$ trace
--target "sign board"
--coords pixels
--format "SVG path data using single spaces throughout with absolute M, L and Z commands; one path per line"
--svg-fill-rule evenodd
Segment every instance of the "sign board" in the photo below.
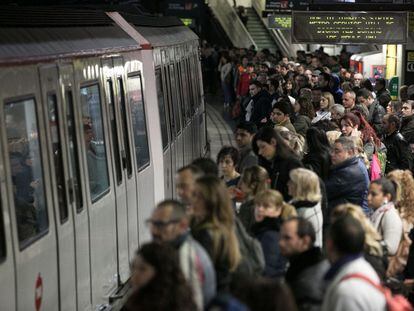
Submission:
M 391 96 L 393 100 L 397 100 L 398 99 L 399 89 L 399 78 L 398 76 L 394 76 L 389 80 L 389 84 L 388 86 L 390 93 Z
M 407 72 L 414 72 L 414 51 L 407 51 L 407 66 L 406 68 Z
M 407 42 L 407 12 L 326 12 L 312 11 L 300 12 L 296 11 L 292 13 L 292 42 L 298 43 L 339 44 L 402 44 Z
M 408 27 L 408 31 L 412 33 L 414 33 L 414 12 L 409 12 Z
M 302 10 L 306 11 L 308 9 L 309 5 L 309 1 L 307 0 L 266 0 L 265 5 L 265 10 L 282 11 Z
M 291 29 L 291 25 L 292 19 L 291 15 L 281 14 L 272 14 L 268 16 L 268 28 L 271 29 Z
M 414 50 L 406 50 L 405 58 L 406 62 L 405 66 L 404 84 L 408 85 L 413 84 L 414 84 Z

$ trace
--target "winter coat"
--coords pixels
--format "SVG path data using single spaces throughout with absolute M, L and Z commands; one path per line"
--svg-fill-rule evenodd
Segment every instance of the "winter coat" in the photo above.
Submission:
M 311 125 L 311 121 L 309 117 L 304 115 L 298 114 L 300 115 L 297 115 L 293 125 L 297 133 L 305 137 L 306 136 L 306 132 Z
M 384 295 L 375 287 L 363 280 L 355 278 L 345 280 L 341 280 L 348 275 L 355 273 L 363 274 L 365 276 L 378 283 L 380 282 L 379 278 L 375 271 L 367 261 L 361 257 L 358 258 L 346 263 L 342 266 L 339 269 L 330 281 L 324 296 L 322 311 L 386 311 L 386 303 Z M 330 269 L 333 269 L 334 264 Z
M 316 173 L 322 180 L 326 180 L 327 176 L 328 177 L 331 164 L 331 158 L 328 149 L 324 150 L 326 151 L 316 152 L 310 152 L 305 155 L 302 161 L 305 168 L 309 169 Z
M 331 113 L 329 111 L 325 111 L 319 110 L 316 112 L 316 116 L 312 119 L 311 123 L 314 124 L 320 121 L 325 120 L 331 120 Z
M 281 218 L 270 218 L 266 217 L 263 221 L 255 223 L 252 228 L 253 235 L 260 241 L 262 247 L 265 259 L 265 267 L 264 276 L 274 278 L 281 277 L 285 274 L 286 268 L 287 260 L 281 255 L 279 246 Z
M 414 143 L 414 115 L 410 115 L 412 116 L 404 117 L 402 119 L 400 131 L 400 132 L 404 137 L 407 142 L 411 144 L 412 143 Z
M 199 242 L 209 254 L 210 258 L 213 263 L 216 275 L 217 288 L 217 292 L 228 292 L 231 281 L 230 265 L 229 260 L 222 251 L 218 256 L 214 257 L 213 233 L 213 229 L 209 228 L 209 224 L 202 224 L 197 225 L 193 228 L 191 233 L 195 240 Z M 222 234 L 220 242 L 222 246 L 224 242 Z M 219 248 L 222 249 L 222 247 Z
M 271 188 L 280 191 L 286 201 L 288 201 L 292 198 L 288 195 L 287 181 L 288 182 L 290 178 L 289 175 L 290 171 L 296 168 L 303 167 L 301 161 L 297 158 L 293 156 L 289 158 L 285 159 L 281 158 L 280 156 L 276 155 L 269 170 L 268 169 L 269 176 L 271 180 Z
M 275 127 L 280 126 L 287 128 L 288 130 L 294 133 L 296 133 L 296 130 L 294 126 L 291 122 L 289 118 L 287 120 L 281 123 L 277 123 L 276 122 Z
M 258 158 L 253 151 L 252 147 L 249 145 L 239 150 L 240 157 L 239 161 L 237 165 L 237 169 L 240 174 L 242 174 L 244 169 L 258 164 Z
M 328 213 L 334 209 L 337 205 L 345 203 L 352 203 L 361 206 L 365 213 L 369 215 L 369 211 L 367 203 L 367 197 L 369 182 L 369 176 L 366 168 L 360 159 L 356 157 L 352 157 L 337 165 L 332 167 L 328 179 L 324 181 L 328 198 Z
M 397 131 L 393 133 L 385 136 L 383 142 L 387 150 L 387 160 L 385 172 L 387 173 L 391 171 L 396 169 L 400 169 L 404 170 L 407 169 L 411 170 L 413 160 L 411 151 L 408 142 L 404 138 L 402 134 Z
M 271 104 L 272 100 L 269 93 L 265 90 L 261 90 L 260 92 L 251 98 L 253 107 L 252 106 L 252 110 L 250 120 L 251 122 L 255 123 L 258 128 L 260 128 L 266 124 L 261 122 L 264 118 L 269 119 L 272 108 Z
M 343 91 L 340 87 L 340 79 L 337 75 L 333 74 L 332 76 L 331 74 L 331 81 L 333 85 L 332 86 L 330 91 L 334 98 L 335 102 L 336 103 L 341 104 L 342 102 Z
M 323 278 L 330 266 L 328 261 L 324 259 L 320 248 L 316 247 L 312 247 L 312 248 L 302 253 L 289 258 L 289 266 L 285 278 L 287 283 L 290 287 L 297 303 L 299 310 L 320 310 L 323 299 L 323 288 L 322 284 Z
M 254 201 L 253 199 L 245 202 L 240 205 L 239 211 L 237 215 L 239 219 L 245 228 L 248 233 L 251 234 L 252 232 L 251 230 L 253 225 L 255 221 L 254 216 L 254 212 L 255 206 Z
M 388 251 L 388 255 L 392 256 L 396 254 L 399 245 L 402 237 L 403 231 L 403 226 L 402 221 L 399 215 L 392 202 L 385 204 L 376 210 L 370 217 L 371 220 L 375 228 L 381 235 L 384 241 Z
M 368 108 L 369 113 L 368 116 L 367 120 L 371 125 L 374 129 L 376 131 L 377 135 L 381 135 L 382 129 L 382 120 L 384 116 L 386 113 L 385 109 L 376 101 L 374 101 Z
M 290 202 L 296 209 L 298 216 L 303 218 L 307 220 L 312 224 L 315 231 L 315 241 L 314 245 L 322 248 L 323 244 L 323 216 L 320 202 L 298 201 L 294 200 Z

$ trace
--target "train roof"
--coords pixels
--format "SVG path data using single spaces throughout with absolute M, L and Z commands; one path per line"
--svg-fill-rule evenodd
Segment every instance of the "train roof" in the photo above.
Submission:
M 119 26 L 101 9 L 74 9 L 63 7 L 4 7 L 0 6 L 0 64 L 24 63 L 69 57 L 74 57 L 98 55 L 108 53 L 140 49 L 138 43 Z M 190 30 L 185 27 L 179 19 L 136 15 L 127 13 L 123 10 L 122 16 L 128 21 L 149 41 L 152 46 L 169 45 L 196 39 L 196 35 Z

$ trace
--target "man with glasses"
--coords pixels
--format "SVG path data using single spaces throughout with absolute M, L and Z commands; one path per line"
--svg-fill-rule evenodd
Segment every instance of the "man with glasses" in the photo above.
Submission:
M 338 204 L 349 203 L 356 204 L 362 207 L 363 211 L 368 215 L 370 214 L 367 203 L 367 197 L 369 182 L 369 178 L 367 170 L 363 162 L 357 155 L 355 142 L 353 138 L 349 137 L 340 137 L 335 142 L 331 152 L 331 159 L 332 165 L 327 180 L 325 181 L 326 191 L 328 198 L 328 215 Z
M 258 159 L 253 151 L 252 146 L 252 141 L 254 136 L 257 131 L 257 128 L 255 124 L 251 122 L 240 122 L 236 127 L 235 136 L 235 140 L 239 151 L 240 157 L 236 168 L 239 173 L 242 173 L 244 169 L 258 164 Z
M 149 225 L 153 240 L 160 243 L 167 243 L 177 249 L 181 268 L 183 273 L 193 290 L 193 294 L 199 310 L 203 310 L 216 294 L 216 284 L 215 271 L 209 256 L 202 246 L 190 236 L 189 221 L 186 206 L 175 200 L 165 200 L 157 205 L 152 214 L 151 218 L 147 220 L 147 224 Z

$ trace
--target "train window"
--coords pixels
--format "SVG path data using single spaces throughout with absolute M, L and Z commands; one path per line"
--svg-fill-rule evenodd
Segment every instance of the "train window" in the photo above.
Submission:
M 98 84 L 88 85 L 80 88 L 83 125 L 84 136 L 88 169 L 89 183 L 90 193 L 92 202 L 96 201 L 106 193 L 109 189 L 109 182 L 107 162 L 106 148 L 105 144 L 103 119 L 102 115 L 101 102 Z
M 190 59 L 186 59 L 187 74 L 188 80 L 189 97 L 190 103 L 190 110 L 191 116 L 194 115 L 195 110 L 195 106 L 193 85 L 194 82 L 190 65 L 189 60 Z
M 181 60 L 178 64 L 177 62 L 178 77 L 179 81 L 179 89 L 181 100 L 181 117 L 183 121 L 183 125 L 184 127 L 187 122 L 187 113 L 186 115 L 187 109 L 187 97 L 186 97 L 184 88 L 185 84 L 184 77 L 181 64 L 182 64 Z
M 125 155 L 127 172 L 128 178 L 132 178 L 132 172 L 131 151 L 128 132 L 127 113 L 125 99 L 125 92 L 122 78 L 118 78 L 118 91 L 120 95 L 120 106 L 122 118 L 122 124 L 125 148 Z
M 138 169 L 139 171 L 149 164 L 150 160 L 148 141 L 146 123 L 146 119 L 145 112 L 142 89 L 141 76 L 139 75 L 132 75 L 134 76 L 129 76 L 127 82 L 128 96 L 131 112 L 132 123 L 134 135 L 135 148 L 136 158 Z
M 72 171 L 71 176 L 73 180 L 73 189 L 74 201 L 76 205 L 76 210 L 79 214 L 83 209 L 83 198 L 81 186 L 80 169 L 78 158 L 78 146 L 76 142 L 76 128 L 74 116 L 73 97 L 72 91 L 69 90 L 65 92 L 65 99 L 67 107 L 67 115 L 68 139 L 69 145 L 68 147 L 71 166 Z
M 178 81 L 176 78 L 176 76 L 173 63 L 172 65 L 171 63 L 169 70 L 170 68 L 170 72 L 171 92 L 172 102 L 174 117 L 176 121 L 175 123 L 175 127 L 176 135 L 178 135 L 179 134 L 181 130 L 180 125 L 180 115 L 179 106 L 178 89 Z
M 157 69 L 156 74 L 156 84 L 157 92 L 158 104 L 160 120 L 161 129 L 162 141 L 163 151 L 168 145 L 168 139 L 167 122 L 167 118 L 165 105 L 163 93 L 164 93 L 162 83 L 160 71 L 160 69 Z
M 108 102 L 109 106 L 110 122 L 112 137 L 112 143 L 114 150 L 115 159 L 114 160 L 115 164 L 116 176 L 117 183 L 119 186 L 122 182 L 122 173 L 120 153 L 119 146 L 119 141 L 117 127 L 118 127 L 117 122 L 115 109 L 114 98 L 113 80 L 107 80 L 107 87 L 109 91 L 109 95 Z
M 53 160 L 55 171 L 56 185 L 58 197 L 58 203 L 60 215 L 60 222 L 63 223 L 68 220 L 68 209 L 66 191 L 66 185 L 64 175 L 63 161 L 62 154 L 62 146 L 60 136 L 60 123 L 58 114 L 57 103 L 57 99 L 56 94 L 49 94 L 47 97 L 48 114 L 49 120 L 49 124 L 51 135 L 52 142 Z
M 30 98 L 24 100 L 16 101 L 7 103 L 4 107 L 5 118 L 6 122 L 6 133 L 8 141 L 9 160 L 10 160 L 14 199 L 18 234 L 21 249 L 27 246 L 44 234 L 48 231 L 49 223 L 45 195 L 45 188 L 43 174 L 37 117 L 34 98 Z
M 181 70 L 181 74 L 183 89 L 183 94 L 185 101 L 185 112 L 187 122 L 189 120 L 191 116 L 190 109 L 190 100 L 188 90 L 188 82 L 187 84 L 188 79 L 184 61 L 182 61 L 180 62 Z

